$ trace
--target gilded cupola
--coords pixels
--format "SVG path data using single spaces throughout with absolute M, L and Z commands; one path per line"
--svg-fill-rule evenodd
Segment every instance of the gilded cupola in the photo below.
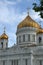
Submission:
M 0 37 L 0 39 L 8 39 L 8 37 L 5 32 L 5 28 L 4 27 L 4 32 Z
M 8 37 L 4 32 L 0 37 L 0 39 L 8 39 Z
M 39 24 L 36 22 L 28 15 L 18 26 L 18 29 L 20 29 L 24 27 L 32 27 L 37 28 L 41 28 Z
M 43 29 L 42 28 L 37 30 L 37 34 L 42 34 L 43 33 Z

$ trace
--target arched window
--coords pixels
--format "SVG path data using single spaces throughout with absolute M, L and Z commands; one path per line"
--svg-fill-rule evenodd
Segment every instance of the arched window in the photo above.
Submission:
M 12 65 L 18 65 L 18 60 L 12 60 Z
M 25 59 L 25 65 L 27 65 L 27 59 Z
M 3 61 L 3 65 L 5 65 L 5 61 Z
M 8 45 L 6 42 L 6 49 Z
M 35 42 L 35 35 L 33 33 L 31 36 L 31 41 L 34 42 Z
M 28 34 L 28 41 L 30 41 L 30 34 Z
M 39 60 L 40 64 L 41 65 L 42 65 L 42 60 Z
M 3 49 L 3 42 L 1 42 L 1 46 Z
M 41 43 L 41 37 L 39 37 L 39 43 Z
M 21 43 L 21 36 L 19 36 L 19 43 Z
M 17 45 L 18 43 L 18 36 L 17 38 Z
M 25 42 L 25 35 L 23 35 L 23 42 Z

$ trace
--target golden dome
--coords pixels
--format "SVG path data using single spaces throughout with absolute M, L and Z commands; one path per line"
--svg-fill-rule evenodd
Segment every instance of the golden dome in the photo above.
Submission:
M 36 22 L 28 15 L 18 26 L 18 29 L 25 27 L 32 27 L 37 28 L 41 28 L 39 24 Z
M 42 34 L 43 33 L 43 29 L 38 29 L 37 32 L 37 34 Z
M 0 39 L 8 39 L 8 37 L 4 32 L 0 37 Z

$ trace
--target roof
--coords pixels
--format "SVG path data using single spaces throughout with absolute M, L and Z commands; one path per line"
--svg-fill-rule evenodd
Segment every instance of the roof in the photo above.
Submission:
M 37 32 L 37 34 L 43 34 L 43 29 L 38 29 Z
M 4 32 L 0 37 L 0 39 L 8 39 L 8 37 Z
M 25 27 L 32 27 L 37 28 L 41 28 L 39 24 L 36 22 L 28 15 L 22 22 L 20 22 L 17 28 L 19 29 Z

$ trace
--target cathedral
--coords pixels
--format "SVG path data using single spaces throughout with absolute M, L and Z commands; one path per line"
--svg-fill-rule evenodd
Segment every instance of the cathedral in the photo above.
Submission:
M 31 15 L 27 15 L 25 19 L 18 24 L 16 34 L 16 44 L 13 46 L 9 48 L 8 47 L 8 37 L 6 33 L 5 34 L 5 30 L 4 32 L 0 37 L 0 65 L 43 65 L 43 28 L 35 21 L 29 16 Z

